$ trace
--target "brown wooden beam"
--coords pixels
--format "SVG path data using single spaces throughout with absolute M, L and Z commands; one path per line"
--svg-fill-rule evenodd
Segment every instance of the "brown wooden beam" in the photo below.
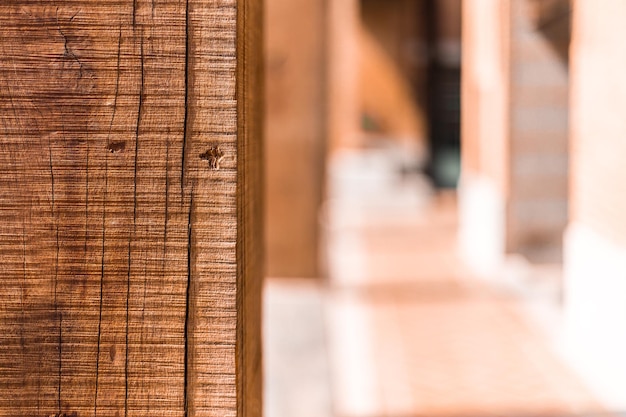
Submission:
M 3 283 L 0 287 L 0 416 L 260 416 L 260 173 L 260 8 L 257 0 L 124 0 L 116 1 L 74 0 L 42 2 L 31 0 L 0 4 L 0 263 Z

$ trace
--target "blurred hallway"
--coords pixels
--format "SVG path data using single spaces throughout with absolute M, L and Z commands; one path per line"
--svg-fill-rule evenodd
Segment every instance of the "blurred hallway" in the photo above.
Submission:
M 402 155 L 389 148 L 347 152 L 336 154 L 329 167 L 329 198 L 323 218 L 329 279 L 324 283 L 308 280 L 268 280 L 265 296 L 267 417 L 315 417 L 502 416 L 528 417 L 593 416 L 607 415 L 578 378 L 554 354 L 542 334 L 525 315 L 523 294 L 508 286 L 496 287 L 472 277 L 457 258 L 457 231 L 456 198 L 451 192 L 432 196 L 423 178 L 402 169 Z

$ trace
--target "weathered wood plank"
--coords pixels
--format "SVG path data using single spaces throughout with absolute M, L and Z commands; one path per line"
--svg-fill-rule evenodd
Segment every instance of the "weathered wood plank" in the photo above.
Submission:
M 260 337 L 259 333 L 260 263 L 260 125 L 258 0 L 138 0 L 108 1 L 61 1 L 17 1 L 0 5 L 0 260 L 3 281 L 0 298 L 0 416 L 100 415 L 111 416 L 211 416 L 260 415 Z

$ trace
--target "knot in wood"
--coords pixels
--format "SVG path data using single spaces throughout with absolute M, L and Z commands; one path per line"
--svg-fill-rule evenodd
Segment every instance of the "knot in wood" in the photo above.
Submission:
M 107 150 L 111 153 L 117 153 L 123 151 L 125 148 L 125 142 L 112 142 L 107 146 Z
M 199 155 L 202 160 L 206 160 L 209 164 L 210 169 L 216 170 L 220 170 L 220 164 L 224 156 L 224 152 L 219 148 L 221 147 L 217 146 L 211 146 L 208 150 L 203 153 Z

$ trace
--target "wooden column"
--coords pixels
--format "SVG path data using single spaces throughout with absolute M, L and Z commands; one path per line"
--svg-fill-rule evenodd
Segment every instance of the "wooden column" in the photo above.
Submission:
M 267 190 L 266 207 L 267 275 L 277 277 L 320 277 L 319 254 L 320 239 L 319 211 L 322 201 L 326 144 L 327 138 L 325 97 L 326 15 L 325 0 L 267 0 L 265 19 L 267 63 L 265 74 L 267 82 L 266 107 L 266 151 L 267 163 L 265 167 Z
M 329 154 L 345 148 L 358 148 L 360 144 L 359 130 L 360 126 L 359 91 L 359 57 L 360 0 L 327 0 L 328 65 L 327 69 L 328 85 L 327 112 L 328 118 L 328 145 L 327 150 Z
M 260 121 L 259 117 L 260 1 L 251 0 L 183 0 L 57 1 L 10 1 L 0 5 L 0 182 L 0 416 L 260 416 L 260 337 L 259 333 L 260 265 Z

